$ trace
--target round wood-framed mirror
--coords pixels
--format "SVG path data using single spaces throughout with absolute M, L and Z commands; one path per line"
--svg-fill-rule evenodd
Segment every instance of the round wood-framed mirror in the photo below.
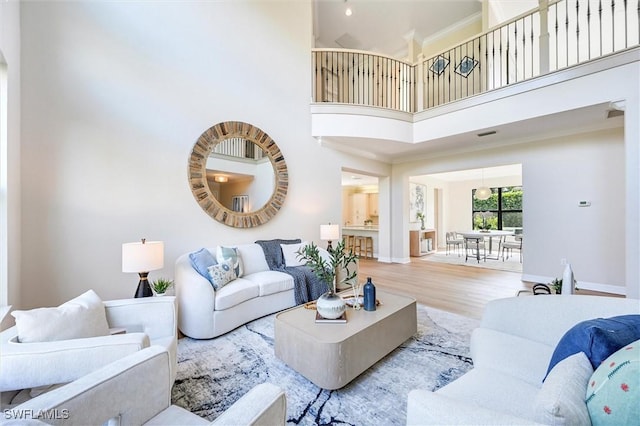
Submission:
M 228 226 L 239 228 L 249 228 L 259 226 L 269 221 L 279 210 L 282 206 L 288 190 L 288 172 L 284 157 L 275 141 L 266 133 L 257 127 L 247 123 L 235 121 L 227 121 L 215 125 L 206 130 L 197 140 L 189 157 L 188 174 L 190 188 L 197 202 L 206 213 L 216 220 Z M 263 194 L 271 188 L 270 196 Z M 226 188 L 232 188 L 232 194 Z

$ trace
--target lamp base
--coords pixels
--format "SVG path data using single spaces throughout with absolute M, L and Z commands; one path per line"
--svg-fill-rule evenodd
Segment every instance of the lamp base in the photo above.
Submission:
M 331 240 L 328 240 L 327 250 L 328 252 L 332 252 L 333 250 L 332 244 Z
M 140 280 L 134 297 L 137 298 L 145 297 L 149 297 L 154 296 L 147 278 L 149 272 L 140 272 L 139 274 Z

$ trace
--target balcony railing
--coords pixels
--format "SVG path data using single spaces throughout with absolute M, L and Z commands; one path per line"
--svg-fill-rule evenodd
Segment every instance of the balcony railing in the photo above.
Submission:
M 313 102 L 329 102 L 346 104 L 375 106 L 406 112 L 417 112 L 529 79 L 640 45 L 640 0 L 558 0 L 517 17 L 445 51 L 426 59 L 420 58 L 416 65 L 384 56 L 360 51 L 313 49 Z

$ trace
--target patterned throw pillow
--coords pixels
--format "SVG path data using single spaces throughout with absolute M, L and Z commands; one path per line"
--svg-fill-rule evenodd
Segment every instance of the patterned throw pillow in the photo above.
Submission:
M 640 340 L 636 340 L 608 357 L 596 370 L 590 378 L 587 389 L 586 402 L 591 419 L 592 425 L 623 425 L 638 424 L 640 416 Z
M 235 272 L 236 277 L 242 277 L 243 273 L 241 258 L 237 248 L 218 246 L 217 251 L 217 260 L 219 264 L 225 261 L 230 260 L 233 268 Z
M 237 277 L 232 266 L 232 262 L 228 260 L 209 267 L 208 270 L 213 288 L 217 291 L 230 282 L 236 279 Z

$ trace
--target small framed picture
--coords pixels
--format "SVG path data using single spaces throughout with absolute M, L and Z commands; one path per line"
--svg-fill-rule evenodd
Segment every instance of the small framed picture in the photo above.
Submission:
M 458 74 L 466 78 L 474 69 L 479 62 L 467 56 L 466 55 L 456 67 L 454 71 Z
M 429 68 L 431 72 L 435 73 L 437 75 L 441 75 L 449 64 L 449 60 L 440 55 L 440 56 L 437 57 Z

